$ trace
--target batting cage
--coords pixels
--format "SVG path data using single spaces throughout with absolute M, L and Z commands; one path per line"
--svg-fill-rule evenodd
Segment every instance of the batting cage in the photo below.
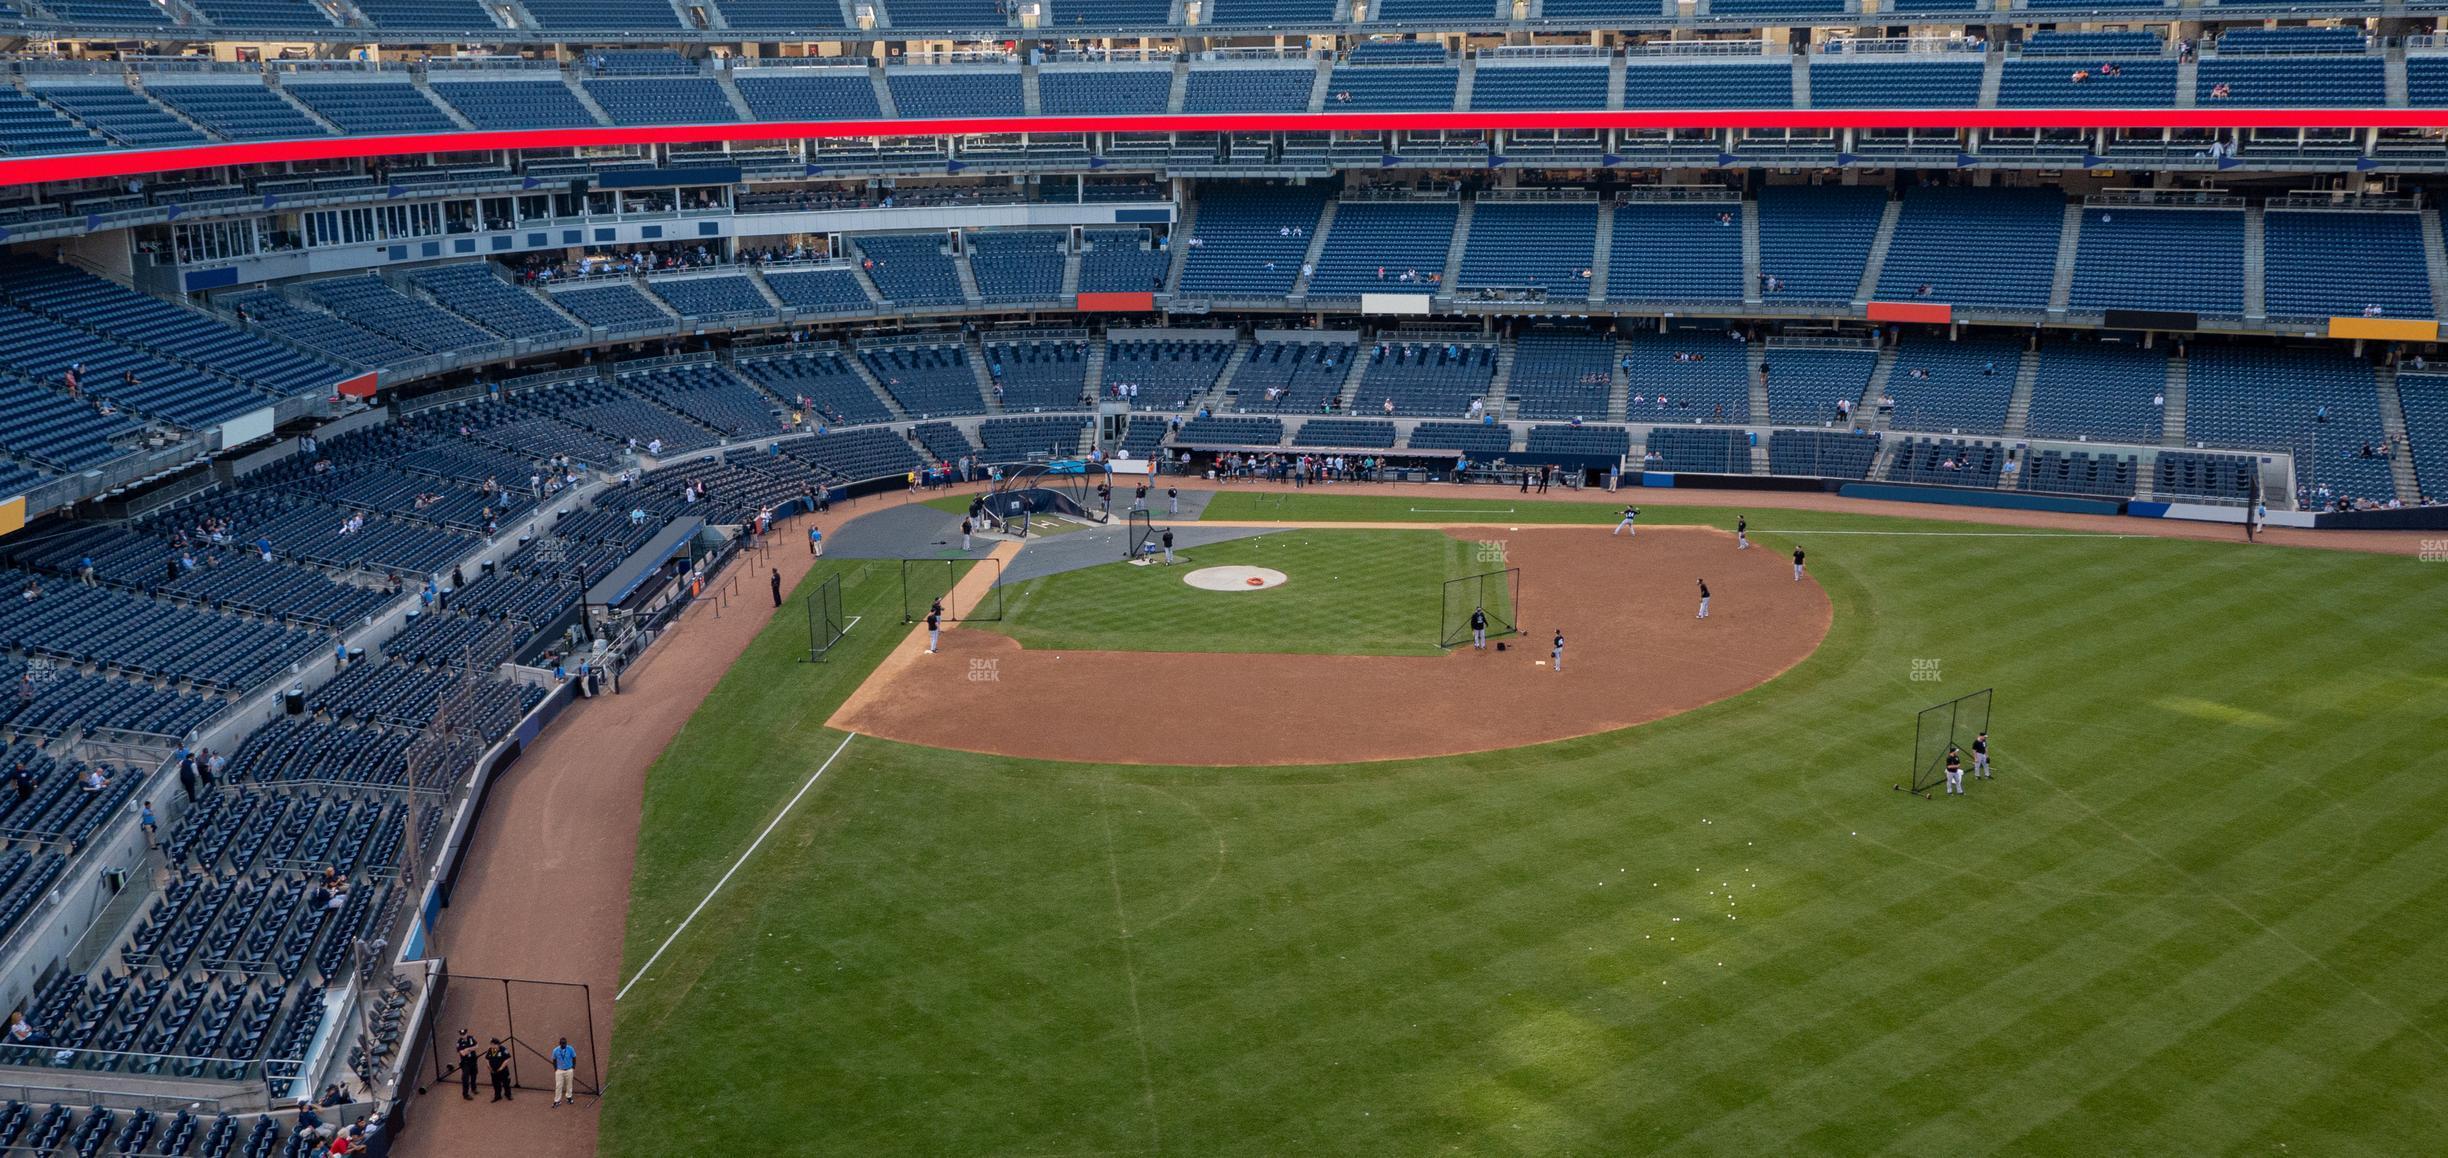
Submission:
M 811 662 L 824 662 L 830 650 L 843 639 L 852 624 L 845 615 L 840 574 L 834 574 L 827 577 L 806 600 L 810 639 Z
M 1485 611 L 1488 637 L 1494 639 L 1518 634 L 1520 614 L 1521 568 L 1514 567 L 1446 580 L 1442 586 L 1442 613 L 1438 647 L 1449 648 L 1471 644 L 1473 640 L 1472 618 L 1475 612 Z
M 933 607 L 940 606 L 945 621 L 998 621 L 1003 615 L 1000 560 L 990 558 L 973 561 L 954 559 L 901 559 L 902 599 L 905 625 L 923 621 Z M 973 566 L 987 571 L 981 587 L 973 585 L 974 595 L 965 599 L 958 589 L 967 568 Z
M 552 1053 L 565 1038 L 576 1054 L 573 1094 L 599 1096 L 602 1084 L 596 1047 L 591 989 L 583 983 L 508 978 L 438 971 L 431 976 L 424 1054 L 426 1074 L 419 1077 L 420 1093 L 431 1087 L 463 1086 L 464 1074 L 455 1044 L 462 1029 L 476 1038 L 481 1053 L 498 1037 L 509 1049 L 513 1089 L 527 1091 L 553 1090 Z M 474 1084 L 480 1095 L 490 1087 L 489 1069 L 480 1059 Z
M 1975 737 L 1989 730 L 1993 689 L 1986 688 L 1923 710 L 1917 716 L 1913 763 L 1908 784 L 1911 792 L 1923 793 L 1942 785 L 1945 778 L 1945 759 L 1950 747 L 1960 749 L 1962 765 L 1968 772 L 1972 766 L 1971 745 Z
M 1125 561 L 1148 557 L 1159 546 L 1162 529 L 1153 523 L 1151 510 L 1132 510 L 1128 514 Z

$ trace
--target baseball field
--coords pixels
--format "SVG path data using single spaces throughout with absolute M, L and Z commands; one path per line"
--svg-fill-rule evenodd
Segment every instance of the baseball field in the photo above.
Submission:
M 1732 508 L 1652 507 L 1637 542 L 1610 537 L 1617 504 L 1514 504 L 1490 491 L 1440 512 L 1415 499 L 1233 492 L 1207 505 L 1205 522 L 1279 519 L 1302 527 L 1185 550 L 1192 563 L 1279 566 L 1281 589 L 1217 594 L 1120 562 L 1009 585 L 1004 619 L 950 630 L 944 655 L 913 655 L 892 562 L 828 559 L 858 626 L 817 665 L 802 617 L 781 614 L 699 709 L 648 778 L 602 1133 L 607 1154 L 1080 1155 L 2440 1153 L 2448 1136 L 2448 566 L 2383 555 L 1787 510 L 1749 512 L 1756 551 L 1735 552 Z M 1432 589 L 1496 539 L 1522 560 L 1526 638 L 1505 653 L 1435 655 Z M 1905 795 L 1918 709 L 1994 687 L 1996 776 L 1957 798 Z M 1477 692 L 1344 698 L 1331 668 L 1298 668 L 1240 701 L 1218 687 L 1234 655 L 1287 664 L 1433 665 Z M 828 727 L 846 703 L 882 698 L 972 721 L 951 744 L 916 745 Z M 1278 759 L 1287 750 L 1409 729 L 1470 739 L 1467 755 L 1333 763 Z M 1147 738 L 1196 736 L 1224 703 L 1260 760 L 1142 759 Z M 1013 657 L 1060 654 L 1069 662 L 1161 662 L 1190 678 L 1039 679 Z M 1637 726 L 1572 731 L 1536 706 L 1557 701 L 1602 726 L 1617 699 L 1645 705 Z M 1560 674 L 1541 665 L 1556 628 L 1589 643 Z M 1014 758 L 1063 741 L 1127 760 Z M 1693 619 L 1696 578 L 1718 595 L 1707 622 Z M 1794 546 L 1808 549 L 1809 581 L 1788 576 Z

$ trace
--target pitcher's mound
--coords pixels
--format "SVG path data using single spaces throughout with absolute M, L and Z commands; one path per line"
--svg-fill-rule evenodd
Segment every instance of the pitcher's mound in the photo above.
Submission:
M 1218 591 L 1242 591 L 1257 590 L 1279 586 L 1288 581 L 1285 573 L 1267 568 L 1234 565 L 1207 567 L 1194 570 L 1184 576 L 1184 582 L 1196 588 Z

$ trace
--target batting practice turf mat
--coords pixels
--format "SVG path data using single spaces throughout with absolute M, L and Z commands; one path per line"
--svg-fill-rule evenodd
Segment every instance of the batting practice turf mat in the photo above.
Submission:
M 804 619 L 779 618 L 700 709 L 649 777 L 604 1117 L 605 1154 L 1071 1155 L 2158 1154 L 2420 1155 L 2448 1151 L 2448 565 L 2380 555 L 1754 510 L 1748 559 L 1720 531 L 1697 543 L 1786 586 L 1796 545 L 1833 615 L 1796 665 L 1754 687 L 1630 729 L 1444 758 L 1314 766 L 1198 767 L 1020 759 L 849 735 L 825 723 L 869 677 L 961 655 L 908 655 L 893 564 L 827 561 L 800 593 L 838 575 L 840 614 L 861 619 L 814 664 Z M 1172 591 L 1163 570 L 1118 564 L 1015 588 L 1006 620 L 948 630 L 949 638 L 1197 652 L 1229 644 L 1234 622 Z M 1407 629 L 1367 619 L 1370 591 L 1472 563 L 1426 529 L 1316 546 L 1283 589 L 1214 601 L 1291 595 L 1314 564 L 1354 584 L 1300 615 L 1240 620 L 1264 646 L 1419 647 Z M 1125 722 L 1198 719 L 1202 698 L 1122 684 L 1058 695 L 962 662 L 946 678 L 987 683 L 1085 744 Z M 1922 711 L 1986 688 L 1994 772 L 1958 796 L 1906 794 Z M 1711 653 L 1662 650 L 1540 670 L 1553 594 L 1525 564 L 1529 624 L 1505 678 L 1671 687 Z M 1768 590 L 1729 582 L 1703 623 L 1680 570 L 1670 595 L 1640 596 L 1626 615 L 1739 627 Z M 1409 514 L 1410 501 L 1293 495 L 1272 517 L 1302 521 L 1484 521 L 1482 516 Z M 1614 504 L 1528 510 L 1630 569 L 1667 538 L 1611 539 Z M 1202 548 L 1207 561 L 1309 549 L 1290 533 Z M 1732 524 L 1731 512 L 1658 508 L 1654 522 Z M 1227 492 L 1207 518 L 1259 518 Z M 1397 698 L 1370 709 L 1398 721 L 1417 708 Z

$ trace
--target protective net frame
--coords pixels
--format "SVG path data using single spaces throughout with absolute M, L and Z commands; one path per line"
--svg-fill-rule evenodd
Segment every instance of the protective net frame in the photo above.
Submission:
M 1912 768 L 1907 782 L 1912 792 L 1921 794 L 1944 784 L 1946 754 L 1951 746 L 1961 749 L 1963 766 L 1967 771 L 1971 768 L 1970 745 L 1976 736 L 1990 730 L 1994 688 L 1985 688 L 1922 710 L 1917 714 Z
M 1442 607 L 1438 647 L 1447 649 L 1472 644 L 1471 616 L 1474 611 L 1484 608 L 1488 617 L 1487 635 L 1491 640 L 1518 635 L 1521 616 L 1521 568 L 1511 567 L 1444 580 L 1441 593 Z

